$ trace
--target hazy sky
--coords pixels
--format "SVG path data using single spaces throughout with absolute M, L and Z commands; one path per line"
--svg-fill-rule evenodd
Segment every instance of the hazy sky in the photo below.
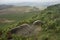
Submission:
M 60 0 L 0 0 L 0 3 L 13 3 L 24 2 L 60 2 Z

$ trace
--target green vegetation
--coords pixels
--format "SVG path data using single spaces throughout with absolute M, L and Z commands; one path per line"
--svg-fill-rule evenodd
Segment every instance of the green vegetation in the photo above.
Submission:
M 10 20 L 14 20 L 14 22 L 8 22 L 6 23 L 0 22 L 0 30 L 3 32 L 1 38 L 0 36 L 0 40 L 7 40 L 7 36 L 6 36 L 8 31 L 11 29 L 16 27 L 22 24 L 26 23 L 30 24 L 34 22 L 36 20 L 41 20 L 45 23 L 42 25 L 42 31 L 38 34 L 34 36 L 29 37 L 25 37 L 14 35 L 12 35 L 13 39 L 14 40 L 60 40 L 60 4 L 56 4 L 58 5 L 54 5 L 47 7 L 48 8 L 42 11 L 40 11 L 36 12 L 38 11 L 34 12 L 36 11 L 29 12 L 25 13 L 27 12 L 23 13 L 21 13 L 11 14 L 13 13 L 9 14 L 0 14 L 0 18 L 4 18 Z M 0 33 L 1 33 L 1 32 L 0 31 Z

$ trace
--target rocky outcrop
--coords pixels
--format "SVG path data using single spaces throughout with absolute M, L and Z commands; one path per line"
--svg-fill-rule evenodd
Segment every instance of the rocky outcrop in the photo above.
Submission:
M 13 34 L 24 35 L 28 34 L 31 29 L 30 25 L 28 24 L 22 24 L 22 25 L 15 28 L 11 30 L 12 35 Z
M 32 23 L 34 24 L 32 25 L 39 26 L 43 25 L 43 22 L 40 20 L 38 20 Z
M 11 30 L 11 33 L 14 34 L 24 36 L 30 36 L 35 35 L 39 32 L 41 31 L 41 26 L 39 25 L 42 25 L 42 21 L 38 20 L 34 22 L 33 23 L 32 25 L 26 24 L 22 24 L 22 25 L 15 28 Z M 36 25 L 37 25 L 37 26 L 36 27 Z

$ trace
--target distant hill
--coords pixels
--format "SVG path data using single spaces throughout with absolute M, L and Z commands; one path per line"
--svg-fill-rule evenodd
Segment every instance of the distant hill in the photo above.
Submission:
M 0 5 L 0 14 L 11 13 L 19 13 L 23 12 L 21 13 L 27 12 L 38 11 L 40 11 L 40 9 L 35 7 L 27 6 L 16 6 L 4 5 Z
M 44 9 L 49 6 L 54 5 L 59 3 L 56 2 L 22 2 L 18 3 L 5 3 L 5 5 L 0 4 L 0 5 L 5 7 L 9 5 L 12 6 L 10 5 L 19 6 L 30 6 L 39 8 L 43 10 Z
M 18 2 L 14 3 L 15 2 L 11 3 L 13 2 L 9 3 L 3 3 L 1 4 L 13 5 L 24 6 L 38 6 L 36 7 L 41 6 L 48 6 L 56 4 L 59 4 L 59 2 L 20 2 L 16 3 Z
M 6 4 L 8 3 L 2 4 L 0 4 L 0 10 L 12 7 L 13 6 L 29 6 L 36 7 L 42 10 L 49 6 L 56 4 L 58 3 L 50 2 L 23 2 L 21 3 L 10 3 Z
M 48 7 L 47 8 L 47 9 L 54 10 L 58 11 L 56 10 L 60 11 L 60 4 L 54 4 L 56 5 L 52 5 Z
M 12 5 L 0 5 L 0 10 L 8 8 L 13 7 Z

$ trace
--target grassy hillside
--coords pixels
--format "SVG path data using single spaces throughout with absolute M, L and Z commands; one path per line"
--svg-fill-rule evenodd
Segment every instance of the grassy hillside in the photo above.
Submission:
M 58 5 L 53 5 L 48 7 L 44 10 L 40 12 L 41 11 L 34 11 L 34 10 L 30 12 L 28 12 L 20 13 L 22 12 L 18 13 L 13 14 L 15 13 L 9 14 L 11 13 L 10 12 L 7 14 L 0 14 L 0 21 L 3 21 L 1 22 L 0 23 L 0 30 L 3 32 L 1 38 L 0 39 L 3 40 L 7 40 L 7 35 L 6 37 L 7 33 L 6 35 L 7 31 L 9 31 L 11 29 L 16 27 L 20 25 L 25 23 L 32 24 L 34 21 L 39 20 L 43 21 L 42 29 L 39 33 L 39 34 L 29 37 L 24 37 L 15 35 L 15 34 L 11 36 L 13 36 L 13 40 L 60 40 L 60 15 L 59 17 L 60 13 L 60 4 L 56 4 Z M 13 7 L 14 11 L 15 12 L 15 8 L 14 9 Z M 9 12 L 11 10 L 10 8 Z M 6 22 L 7 19 L 8 22 Z M 28 7 L 28 9 L 29 9 L 29 8 Z M 19 8 L 19 10 L 20 10 L 20 9 Z M 22 8 L 22 10 L 23 10 L 23 9 Z M 24 8 L 24 10 L 25 10 L 25 9 Z M 12 22 L 11 23 L 11 21 L 12 21 Z

